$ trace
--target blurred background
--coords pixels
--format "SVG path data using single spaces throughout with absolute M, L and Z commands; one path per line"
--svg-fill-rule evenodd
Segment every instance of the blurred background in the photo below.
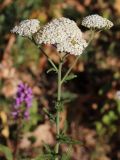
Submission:
M 10 113 L 12 109 L 17 86 L 20 81 L 22 81 L 29 84 L 32 88 L 34 95 L 33 107 L 31 109 L 31 117 L 29 122 L 24 127 L 23 136 L 20 145 L 22 157 L 28 157 L 32 158 L 37 156 L 40 151 L 44 150 L 43 141 L 53 146 L 55 142 L 54 136 L 55 134 L 55 126 L 50 124 L 48 117 L 44 115 L 43 108 L 45 107 L 54 114 L 54 100 L 56 96 L 57 85 L 56 76 L 52 72 L 48 74 L 46 72 L 50 66 L 45 56 L 38 50 L 34 44 L 27 39 L 11 34 L 10 31 L 14 26 L 22 20 L 34 18 L 40 20 L 41 24 L 44 24 L 54 18 L 62 17 L 63 16 L 75 21 L 84 33 L 85 37 L 89 39 L 89 32 L 85 28 L 81 26 L 81 22 L 84 17 L 91 14 L 98 14 L 111 20 L 114 24 L 111 30 L 103 31 L 96 35 L 87 53 L 81 56 L 79 63 L 74 67 L 73 72 L 79 77 L 64 85 L 63 89 L 64 93 L 62 94 L 66 99 L 65 109 L 61 114 L 61 128 L 63 128 L 65 122 L 66 124 L 66 133 L 72 137 L 82 142 L 82 145 L 74 145 L 71 154 L 71 160 L 120 160 L 120 97 L 116 99 L 116 94 L 120 89 L 120 7 L 120 0 L 111 0 L 107 1 L 103 0 L 0 0 L 0 143 L 5 145 L 12 149 L 14 148 L 14 138 L 16 122 L 12 120 Z M 45 51 L 49 56 L 57 65 L 59 59 L 55 49 L 49 46 L 43 46 Z M 63 74 L 67 70 L 74 61 L 76 57 L 69 55 L 64 66 Z M 66 148 L 66 145 L 62 145 L 61 152 L 65 152 Z M 0 152 L 0 159 L 5 160 L 4 156 Z M 66 118 L 68 122 L 66 123 Z

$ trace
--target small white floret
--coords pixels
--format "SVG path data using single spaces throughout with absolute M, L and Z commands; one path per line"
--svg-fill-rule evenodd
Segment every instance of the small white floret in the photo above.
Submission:
M 109 20 L 100 16 L 96 14 L 92 14 L 94 15 L 90 15 L 86 17 L 82 20 L 82 25 L 88 28 L 105 29 L 110 29 L 113 25 L 113 23 Z
M 15 33 L 21 36 L 27 37 L 31 38 L 30 37 L 40 29 L 40 22 L 36 19 L 31 19 L 29 20 L 24 20 L 22 21 L 11 30 L 12 33 Z
M 62 18 L 55 19 L 53 20 L 49 23 L 44 26 L 43 29 L 38 32 L 35 36 L 35 40 L 37 44 L 51 44 L 56 46 L 57 50 L 57 51 L 61 52 L 65 52 L 70 53 L 76 55 L 77 55 L 81 54 L 87 45 L 86 41 L 83 39 L 81 30 L 79 29 L 77 25 L 74 21 L 64 17 L 60 17 Z

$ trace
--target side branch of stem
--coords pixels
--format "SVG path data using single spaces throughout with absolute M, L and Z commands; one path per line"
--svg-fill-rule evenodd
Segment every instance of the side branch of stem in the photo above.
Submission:
M 39 48 L 44 55 L 45 55 L 52 66 L 55 70 L 57 73 L 58 71 L 58 69 L 54 63 L 48 56 L 45 52 L 40 46 Z

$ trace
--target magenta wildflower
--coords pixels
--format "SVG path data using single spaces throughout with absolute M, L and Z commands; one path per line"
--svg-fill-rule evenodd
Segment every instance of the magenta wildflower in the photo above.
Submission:
M 33 97 L 32 90 L 27 84 L 22 83 L 21 82 L 18 86 L 15 100 L 14 109 L 12 113 L 13 117 L 16 118 L 21 117 L 27 119 L 29 118 L 29 110 L 32 105 L 32 101 Z

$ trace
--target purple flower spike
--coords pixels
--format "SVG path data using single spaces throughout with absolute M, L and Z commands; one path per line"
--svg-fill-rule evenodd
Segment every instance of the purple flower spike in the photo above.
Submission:
M 24 113 L 24 117 L 25 119 L 29 119 L 29 110 L 26 110 Z
M 12 113 L 12 114 L 14 118 L 18 118 L 18 117 L 22 116 L 22 118 L 28 119 L 29 117 L 29 110 L 32 105 L 32 101 L 33 97 L 32 90 L 27 84 L 22 83 L 21 82 L 18 86 L 15 100 L 14 109 Z

